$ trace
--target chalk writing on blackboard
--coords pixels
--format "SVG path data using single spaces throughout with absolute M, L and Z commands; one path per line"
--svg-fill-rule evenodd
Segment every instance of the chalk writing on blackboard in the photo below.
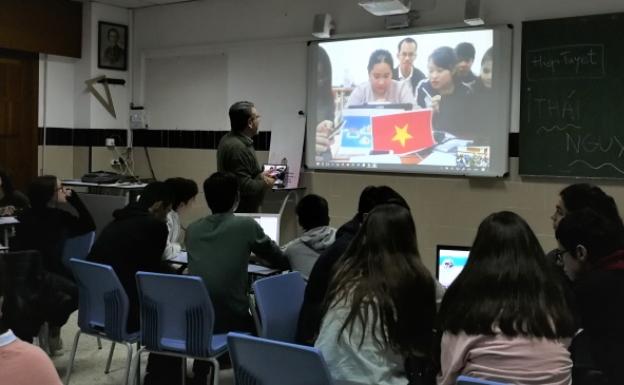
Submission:
M 605 77 L 605 63 L 604 46 L 601 44 L 581 44 L 577 45 L 561 45 L 527 51 L 525 64 L 526 76 L 529 81 L 564 79 L 596 79 Z
M 569 164 L 570 168 L 576 165 L 583 165 L 591 169 L 595 170 L 599 170 L 606 167 L 618 172 L 624 175 L 624 171 L 613 164 L 608 162 L 602 163 L 598 165 L 595 166 L 584 160 L 580 159 L 576 159 Z
M 576 122 L 581 121 L 581 106 L 580 101 L 575 90 L 571 90 L 564 95 L 557 97 L 538 95 L 529 87 L 527 93 L 529 100 L 527 120 L 530 124 L 534 121 L 540 122 L 549 121 L 558 123 L 553 123 L 552 127 L 566 127 L 565 129 L 572 127 L 578 129 L 582 128 Z M 543 126 L 538 126 L 537 133 L 544 131 L 549 132 L 555 131 L 555 129 L 544 129 Z M 568 127 L 568 123 L 573 125 Z

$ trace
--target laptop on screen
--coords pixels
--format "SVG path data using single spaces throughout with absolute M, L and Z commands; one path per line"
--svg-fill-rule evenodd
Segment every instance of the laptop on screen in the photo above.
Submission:
M 436 277 L 442 286 L 443 285 L 447 289 L 463 269 L 467 262 L 469 255 L 470 249 L 469 247 L 455 246 L 437 245 L 436 262 Z
M 253 218 L 262 228 L 265 234 L 270 238 L 277 244 L 279 245 L 280 231 L 280 214 L 254 213 L 236 213 L 233 215 L 240 216 L 244 216 Z

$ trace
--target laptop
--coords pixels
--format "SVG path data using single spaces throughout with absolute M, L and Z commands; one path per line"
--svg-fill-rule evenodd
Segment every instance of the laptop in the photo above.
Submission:
M 268 175 L 275 178 L 275 184 L 273 185 L 273 189 L 279 189 L 283 188 L 287 185 L 288 177 L 288 169 L 287 165 L 281 164 L 263 164 L 263 172 L 268 172 Z
M 261 226 L 265 234 L 270 238 L 277 244 L 279 245 L 280 235 L 280 214 L 258 213 L 234 213 L 234 215 L 239 216 L 251 217 L 253 219 Z
M 442 286 L 448 288 L 461 272 L 466 264 L 468 260 L 470 249 L 469 247 L 457 246 L 438 245 L 436 255 L 436 277 Z

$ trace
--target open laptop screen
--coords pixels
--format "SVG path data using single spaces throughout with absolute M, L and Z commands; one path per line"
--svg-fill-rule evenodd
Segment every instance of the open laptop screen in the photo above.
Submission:
M 262 228 L 265 234 L 279 245 L 280 221 L 279 214 L 253 213 L 235 213 L 236 216 L 245 216 L 253 218 Z
M 463 269 L 467 262 L 469 256 L 470 248 L 459 246 L 451 246 L 437 245 L 436 266 L 436 277 L 443 286 L 448 288 Z

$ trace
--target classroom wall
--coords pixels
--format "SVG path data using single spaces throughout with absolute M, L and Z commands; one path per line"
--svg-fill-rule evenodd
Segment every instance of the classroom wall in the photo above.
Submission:
M 356 209 L 359 192 L 367 185 L 388 184 L 405 196 L 413 210 L 417 225 L 421 252 L 427 266 L 433 270 L 435 244 L 469 245 L 474 237 L 479 222 L 492 211 L 513 210 L 523 216 L 535 231 L 546 250 L 555 246 L 549 217 L 554 210 L 558 191 L 573 180 L 546 178 L 527 178 L 518 175 L 518 159 L 513 157 L 510 161 L 510 174 L 507 178 L 492 179 L 411 175 L 350 173 L 342 172 L 304 172 L 302 183 L 308 191 L 322 195 L 329 200 L 332 224 L 338 226 L 352 216 Z M 216 0 L 208 2 L 195 2 L 136 10 L 134 21 L 135 46 L 134 55 L 134 95 L 139 94 L 142 87 L 138 57 L 146 51 L 216 46 L 230 42 L 251 44 L 255 41 L 269 42 L 304 41 L 310 38 L 313 14 L 328 12 L 335 18 L 338 34 L 354 34 L 383 31 L 383 19 L 366 14 L 354 1 L 267 0 L 262 2 L 251 0 Z M 547 1 L 481 0 L 488 24 L 514 24 L 512 104 L 511 131 L 518 131 L 521 21 L 527 20 L 624 11 L 624 4 L 619 0 L 551 0 Z M 150 153 L 156 176 L 162 178 L 177 175 L 191 177 L 199 183 L 216 168 L 215 150 L 167 148 L 151 148 Z M 438 0 L 435 10 L 422 13 L 417 26 L 451 25 L 461 23 L 463 16 L 463 0 Z M 620 205 L 624 205 L 624 188 L 619 181 L 597 181 Z M 143 148 L 135 148 L 135 161 L 138 175 L 148 176 Z M 94 164 L 110 161 L 107 150 L 94 148 Z M 187 221 L 204 214 L 205 207 L 200 196 L 196 212 Z M 53 156 L 48 165 L 52 170 L 58 157 L 59 170 L 65 170 L 60 163 L 69 159 Z M 249 57 L 247 65 L 254 66 L 254 57 Z M 275 79 L 275 87 L 280 87 L 280 79 Z M 74 152 L 74 161 L 82 157 Z

